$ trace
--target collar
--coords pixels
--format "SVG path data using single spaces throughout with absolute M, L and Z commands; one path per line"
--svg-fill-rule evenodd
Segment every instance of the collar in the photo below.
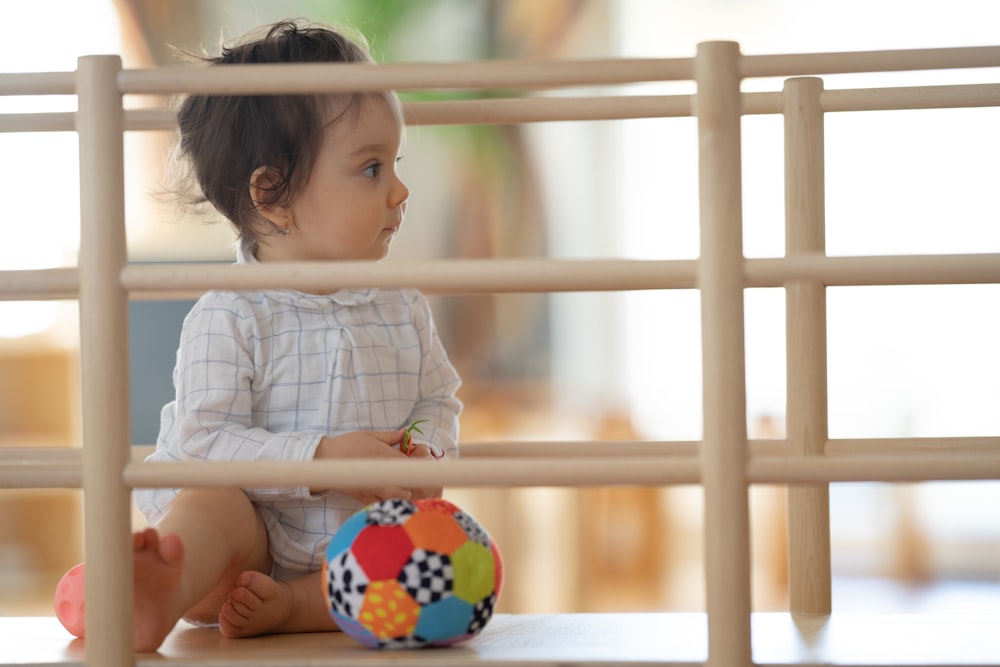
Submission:
M 328 309 L 334 305 L 343 306 L 352 306 L 363 305 L 374 301 L 378 293 L 377 289 L 363 288 L 365 289 L 341 289 L 329 294 L 314 294 L 292 289 L 262 289 L 257 291 L 271 299 L 300 307 L 318 310 Z M 259 261 L 248 247 L 245 240 L 241 239 L 237 246 L 236 263 L 241 264 L 259 264 Z

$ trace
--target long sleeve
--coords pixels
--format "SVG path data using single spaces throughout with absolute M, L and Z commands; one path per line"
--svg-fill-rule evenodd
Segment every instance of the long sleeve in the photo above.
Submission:
M 259 323 L 253 312 L 240 301 L 208 295 L 200 301 L 185 320 L 174 378 L 177 398 L 174 409 L 174 427 L 175 451 L 181 460 L 258 461 L 304 461 L 312 459 L 323 433 L 302 431 L 273 432 L 261 426 L 254 414 L 254 394 L 259 392 L 269 379 L 259 363 L 261 335 Z M 304 486 L 293 489 L 248 491 L 253 496 L 280 497 L 306 497 L 310 494 Z
M 421 355 L 418 398 L 409 419 L 408 423 L 423 419 L 428 421 L 420 426 L 423 434 L 415 439 L 419 442 L 425 442 L 440 449 L 446 458 L 458 458 L 459 417 L 462 409 L 462 404 L 455 394 L 462 383 L 458 374 L 450 362 L 436 329 L 428 302 L 424 296 L 418 294 L 414 306 L 414 321 L 420 341 Z

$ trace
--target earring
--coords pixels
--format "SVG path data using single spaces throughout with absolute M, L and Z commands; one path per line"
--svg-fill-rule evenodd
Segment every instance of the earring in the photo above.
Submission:
M 285 223 L 284 227 L 280 228 L 281 235 L 286 236 L 291 235 L 292 231 L 291 224 L 289 224 L 287 216 L 283 218 Z

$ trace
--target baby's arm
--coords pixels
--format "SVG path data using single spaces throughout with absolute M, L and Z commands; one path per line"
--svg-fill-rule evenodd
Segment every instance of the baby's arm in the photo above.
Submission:
M 437 333 L 427 299 L 418 294 L 413 306 L 414 322 L 419 335 L 422 357 L 417 400 L 409 416 L 406 426 L 420 420 L 425 420 L 419 426 L 421 433 L 414 433 L 414 443 L 427 445 L 434 453 L 436 458 L 458 458 L 459 418 L 463 405 L 456 395 L 462 381 L 450 361 Z
M 387 460 L 402 460 L 407 457 L 392 446 L 400 444 L 405 429 L 398 429 L 394 431 L 360 431 L 322 438 L 316 450 L 315 459 L 334 459 L 371 458 Z M 390 498 L 411 498 L 412 493 L 410 489 L 396 486 L 387 486 L 367 489 L 354 488 L 335 489 L 339 492 L 366 504 Z M 320 493 L 331 489 L 311 488 L 311 493 Z
M 274 433 L 253 423 L 254 398 L 267 378 L 259 377 L 261 339 L 265 337 L 257 322 L 257 315 L 245 300 L 228 293 L 209 292 L 200 299 L 185 319 L 173 378 L 176 394 L 176 442 L 183 458 L 207 460 L 309 460 L 320 434 Z
M 185 319 L 174 377 L 176 396 L 169 431 L 158 443 L 164 460 L 283 461 L 312 461 L 323 436 L 323 432 L 275 432 L 254 423 L 254 386 L 261 382 L 255 361 L 262 336 L 255 314 L 245 301 L 228 293 L 211 292 L 203 296 Z M 312 495 L 307 487 L 243 489 L 254 500 L 304 499 Z

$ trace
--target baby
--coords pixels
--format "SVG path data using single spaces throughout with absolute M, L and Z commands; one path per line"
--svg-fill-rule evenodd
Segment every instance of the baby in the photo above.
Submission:
M 300 461 L 351 458 L 406 460 L 399 448 L 405 426 L 420 419 L 425 440 L 410 451 L 411 458 L 456 458 L 460 402 L 455 395 L 461 382 L 440 343 L 426 298 L 413 289 L 331 289 L 319 285 L 315 290 L 210 291 L 199 299 L 184 321 L 174 374 L 176 399 L 163 408 L 157 448 L 149 461 Z M 392 93 L 258 96 L 190 95 L 179 110 L 181 155 L 188 160 L 201 197 L 232 222 L 239 235 L 238 261 L 246 263 L 315 260 L 382 260 L 403 223 L 409 191 L 396 172 L 403 132 L 400 103 Z M 226 637 L 336 629 L 328 610 L 320 573 L 328 539 L 351 514 L 376 499 L 439 497 L 442 489 L 387 487 L 363 489 L 304 488 L 140 489 L 133 496 L 152 527 L 134 535 L 135 603 L 134 644 L 138 651 L 156 650 L 179 619 L 215 624 Z M 212 66 L 248 63 L 372 62 L 365 49 L 329 28 L 284 22 L 271 26 L 263 36 L 226 49 Z

